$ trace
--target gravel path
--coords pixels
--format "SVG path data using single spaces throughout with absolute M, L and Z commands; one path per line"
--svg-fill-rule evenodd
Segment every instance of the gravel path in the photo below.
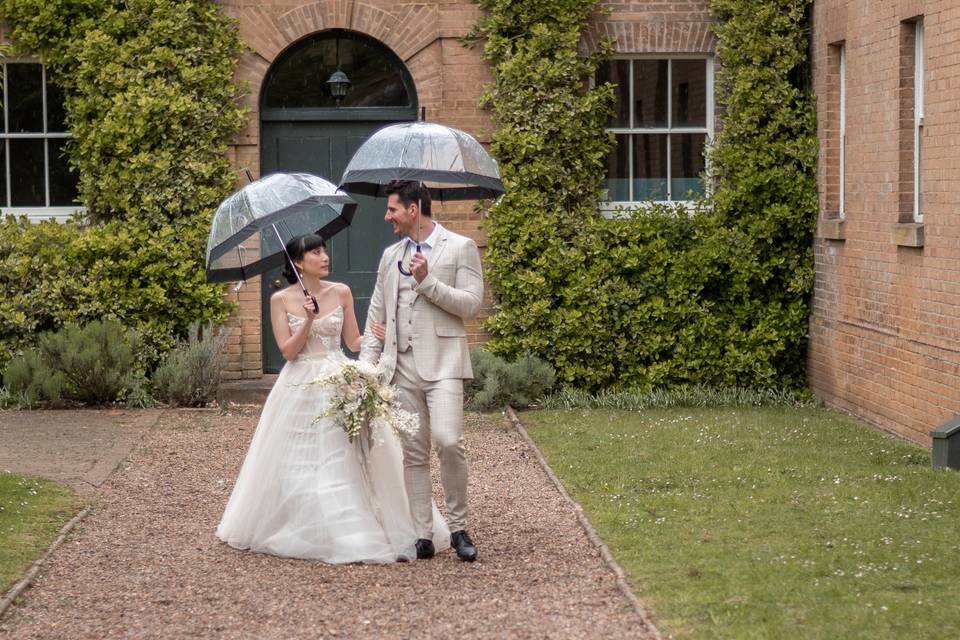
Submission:
M 0 638 L 625 638 L 642 637 L 641 621 L 617 587 L 614 577 L 518 434 L 499 416 L 468 415 L 467 436 L 470 465 L 471 532 L 481 554 L 477 563 L 462 563 L 449 551 L 429 561 L 383 566 L 337 566 L 236 551 L 219 542 L 213 534 L 256 423 L 257 413 L 247 410 L 225 415 L 203 410 L 166 412 L 121 469 L 104 484 L 95 510 L 50 559 L 23 600 L 0 621 Z

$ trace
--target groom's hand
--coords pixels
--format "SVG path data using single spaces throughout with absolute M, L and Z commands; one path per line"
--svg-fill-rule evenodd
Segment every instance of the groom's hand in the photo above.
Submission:
M 427 259 L 422 253 L 417 252 L 411 257 L 410 270 L 419 285 L 424 280 L 428 274 Z
M 385 342 L 386 332 L 386 325 L 387 324 L 375 321 L 371 323 L 371 330 L 374 336 L 381 342 Z

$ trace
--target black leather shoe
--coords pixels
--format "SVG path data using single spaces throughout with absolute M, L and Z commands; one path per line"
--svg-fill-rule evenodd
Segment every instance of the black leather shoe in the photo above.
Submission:
M 433 542 L 428 539 L 419 539 L 415 541 L 416 554 L 418 560 L 434 558 L 435 552 L 435 548 Z
M 466 530 L 461 530 L 451 534 L 451 545 L 455 550 L 459 559 L 466 561 L 474 561 L 477 557 L 477 550 Z

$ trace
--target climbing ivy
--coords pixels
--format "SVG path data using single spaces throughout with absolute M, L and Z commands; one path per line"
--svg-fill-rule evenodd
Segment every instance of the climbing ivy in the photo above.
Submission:
M 814 171 L 816 148 L 812 95 L 805 83 L 808 0 L 713 0 L 719 58 L 716 100 L 723 118 L 710 152 L 712 196 L 694 208 L 651 206 L 623 219 L 608 220 L 597 213 L 611 137 L 603 130 L 612 105 L 612 86 L 590 84 L 599 63 L 611 53 L 608 42 L 585 54 L 581 38 L 598 5 L 594 0 L 477 0 L 485 13 L 471 35 L 472 42 L 481 42 L 494 76 L 483 97 L 496 125 L 491 144 L 508 193 L 490 208 L 485 224 L 489 240 L 484 262 L 496 309 L 487 326 L 492 335 L 491 349 L 505 356 L 534 353 L 554 364 L 561 382 L 590 389 L 624 386 L 646 388 L 687 384 L 804 387 L 803 364 L 809 294 L 812 281 L 812 228 L 816 210 Z
M 234 178 L 226 153 L 228 142 L 244 123 L 244 112 L 238 101 L 244 89 L 233 80 L 236 63 L 243 48 L 235 21 L 226 17 L 213 0 L 0 0 L 0 12 L 9 23 L 17 50 L 45 63 L 51 80 L 64 90 L 67 126 L 72 134 L 66 146 L 70 166 L 79 178 L 79 204 L 86 208 L 85 219 L 65 224 L 61 231 L 11 222 L 0 227 L 0 258 L 7 270 L 0 278 L 3 305 L 11 311 L 8 322 L 0 323 L 0 368 L 11 354 L 31 342 L 36 331 L 52 329 L 67 321 L 80 322 L 109 315 L 141 330 L 152 360 L 195 320 L 222 320 L 228 311 L 219 286 L 206 283 L 203 276 L 205 239 L 213 209 L 232 190 Z M 33 271 L 38 253 L 50 254 L 41 271 Z M 34 292 L 59 292 L 59 299 L 37 300 Z M 56 248 L 37 248 L 37 239 L 58 240 Z M 36 273 L 49 281 L 26 286 Z

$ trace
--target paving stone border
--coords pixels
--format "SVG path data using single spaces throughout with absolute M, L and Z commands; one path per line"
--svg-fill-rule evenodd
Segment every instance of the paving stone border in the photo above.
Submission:
M 546 460 L 542 453 L 527 432 L 513 407 L 507 407 L 506 413 L 510 421 L 533 452 L 537 460 L 557 490 L 575 513 L 579 523 L 592 543 L 596 546 L 602 558 L 616 578 L 616 585 L 632 605 L 634 609 L 643 622 L 644 629 L 652 639 L 665 640 L 670 637 L 662 633 L 656 626 L 652 612 L 632 591 L 627 581 L 625 572 L 614 558 L 608 547 L 602 540 L 583 512 L 581 505 L 574 500 L 569 494 Z

